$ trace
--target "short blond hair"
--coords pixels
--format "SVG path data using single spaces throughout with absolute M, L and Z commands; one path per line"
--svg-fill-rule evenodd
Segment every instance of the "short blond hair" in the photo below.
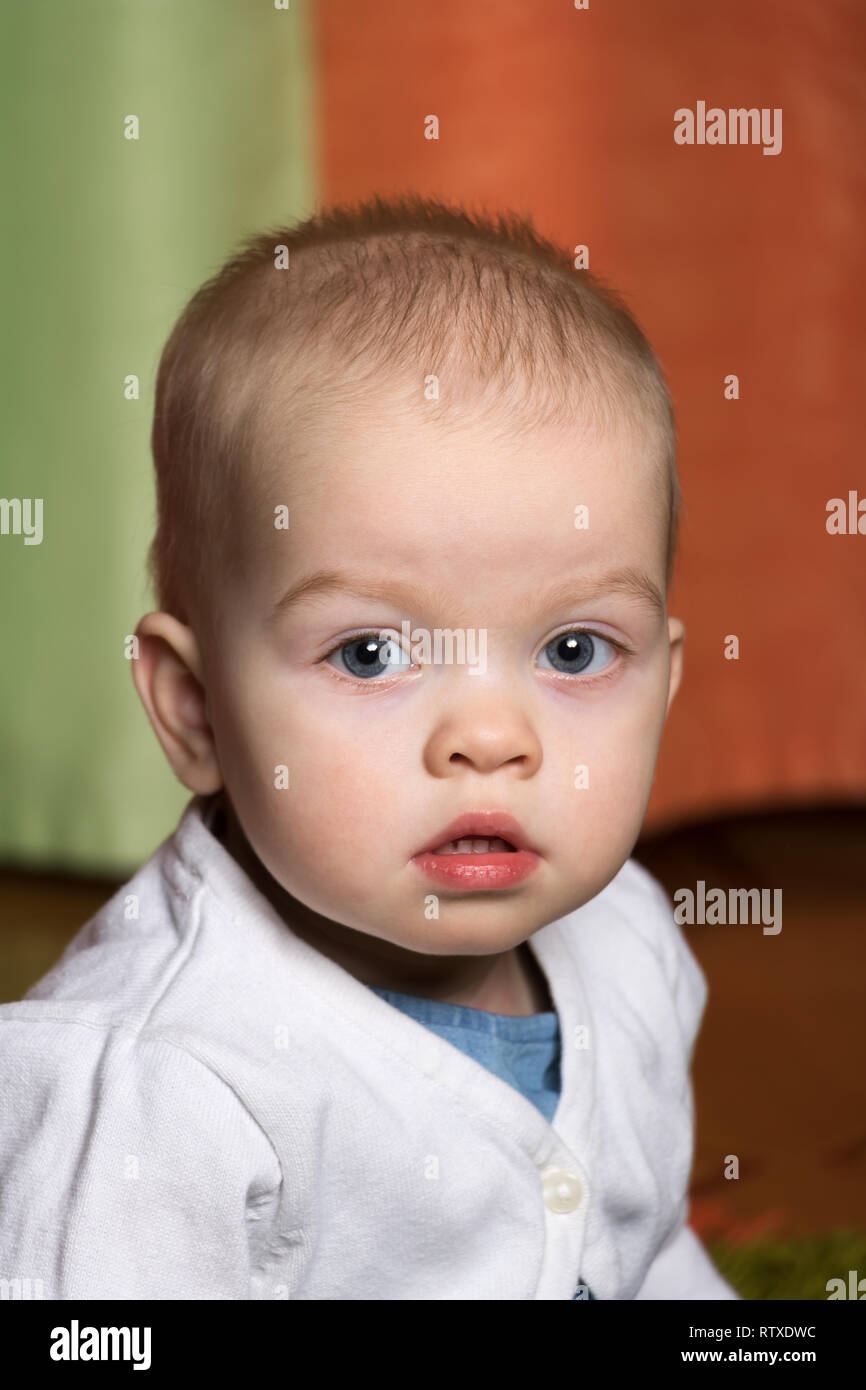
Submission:
M 303 222 L 255 234 L 191 297 L 164 347 L 157 375 L 152 441 L 157 487 L 157 526 L 147 566 L 160 608 L 187 622 L 203 621 L 216 568 L 223 574 L 234 564 L 239 506 L 255 469 L 262 425 L 277 399 L 290 453 L 292 421 L 301 422 L 325 402 L 358 404 L 385 383 L 411 378 L 432 418 L 448 420 L 448 389 L 436 403 L 424 399 L 423 382 L 435 376 L 490 390 L 500 420 L 518 428 L 583 413 L 603 428 L 623 424 L 651 429 L 653 455 L 659 463 L 667 528 L 667 572 L 672 570 L 680 498 L 673 410 L 664 375 L 649 342 L 617 293 L 536 231 L 529 219 L 511 212 L 485 216 L 414 194 L 327 207 Z

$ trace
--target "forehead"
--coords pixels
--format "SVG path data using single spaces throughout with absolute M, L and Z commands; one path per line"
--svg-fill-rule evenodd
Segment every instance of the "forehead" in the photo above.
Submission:
M 416 578 L 422 572 L 439 586 L 451 583 L 457 591 L 491 591 L 520 574 L 529 583 L 594 569 L 639 566 L 664 587 L 667 530 L 665 489 L 653 451 L 654 440 L 627 428 L 603 430 L 587 420 L 511 428 L 506 412 L 484 418 L 465 412 L 433 422 L 422 409 L 383 403 L 380 408 L 338 408 L 291 434 L 291 449 L 277 430 L 270 447 L 269 485 L 290 508 L 289 546 L 277 542 L 269 558 L 267 581 L 275 585 L 312 567 L 391 569 Z

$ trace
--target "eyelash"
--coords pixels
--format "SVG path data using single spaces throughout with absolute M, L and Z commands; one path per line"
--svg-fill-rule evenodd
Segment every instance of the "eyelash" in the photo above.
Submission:
M 552 635 L 540 650 L 568 633 L 583 633 L 607 643 L 626 658 L 636 655 L 635 649 L 623 642 L 590 628 L 571 625 Z M 391 689 L 402 677 L 398 675 L 389 679 L 361 680 L 331 666 L 326 666 L 326 670 L 336 679 L 357 689 Z M 571 684 L 578 680 L 582 686 L 592 686 L 610 679 L 619 667 L 619 662 L 612 662 L 606 670 L 584 678 L 548 669 L 545 674 Z M 328 658 L 345 646 L 349 646 L 366 638 L 378 639 L 382 628 L 373 630 L 363 630 L 343 638 L 317 659 L 316 664 L 327 663 Z

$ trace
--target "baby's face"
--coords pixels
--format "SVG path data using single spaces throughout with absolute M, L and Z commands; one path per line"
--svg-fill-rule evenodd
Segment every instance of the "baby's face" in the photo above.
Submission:
M 448 429 L 383 411 L 376 424 L 342 413 L 327 432 L 306 443 L 303 473 L 296 464 L 264 499 L 249 583 L 220 597 L 220 637 L 205 661 L 207 706 L 222 777 L 247 839 L 274 879 L 305 907 L 337 923 L 412 951 L 438 955 L 502 953 L 593 897 L 612 879 L 632 850 L 644 817 L 665 716 L 680 674 L 679 626 L 664 609 L 666 533 L 658 479 L 637 439 L 606 437 L 584 425 L 542 427 L 519 438 L 467 420 Z M 426 855 L 459 816 L 490 811 L 513 817 L 529 850 L 510 859 L 501 846 L 476 856 Z M 467 657 L 436 660 L 435 629 L 463 632 Z M 309 587 L 289 603 L 284 597 L 323 571 L 340 578 L 330 587 Z M 274 529 L 273 508 L 288 505 L 289 529 Z M 386 629 L 401 638 L 408 623 L 407 645 L 377 640 Z

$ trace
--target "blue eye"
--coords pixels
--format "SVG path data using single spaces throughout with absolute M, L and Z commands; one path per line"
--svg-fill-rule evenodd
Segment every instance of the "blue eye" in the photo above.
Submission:
M 543 648 L 542 655 L 546 656 L 554 670 L 564 673 L 587 675 L 596 674 L 610 665 L 615 653 L 613 644 L 593 633 L 581 630 L 575 630 L 560 634 Z
M 324 659 L 355 679 L 370 683 L 381 677 L 411 668 L 413 663 L 399 642 L 392 637 L 384 637 L 374 632 L 360 634 L 338 645 Z M 561 633 L 544 646 L 540 654 L 551 668 L 562 674 L 593 675 L 605 670 L 615 657 L 618 645 L 582 628 Z
M 341 644 L 329 654 L 328 660 L 334 657 L 339 658 L 339 664 L 350 675 L 357 679 L 366 680 L 408 668 L 412 664 L 403 648 L 391 638 L 383 638 L 371 633 L 361 635 Z

